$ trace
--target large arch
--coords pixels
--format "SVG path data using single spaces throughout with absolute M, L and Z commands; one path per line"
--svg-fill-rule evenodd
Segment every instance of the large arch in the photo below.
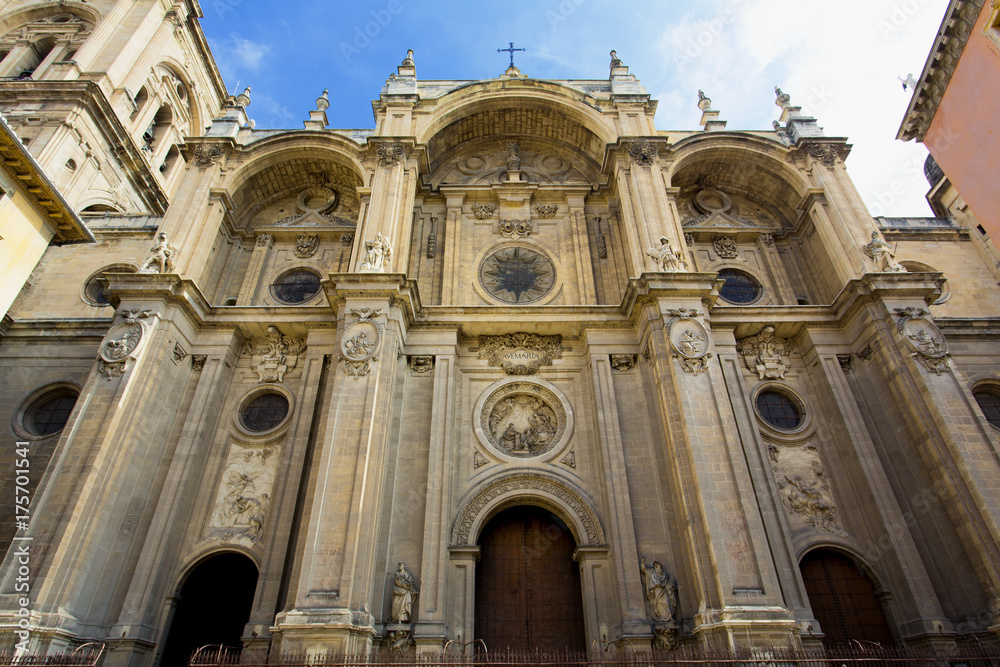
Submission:
M 492 517 L 507 508 L 519 505 L 529 505 L 543 508 L 552 512 L 568 525 L 578 546 L 605 546 L 607 541 L 605 532 L 593 503 L 580 488 L 566 481 L 543 472 L 531 470 L 519 470 L 487 481 L 470 490 L 459 504 L 459 508 L 453 523 L 450 542 L 451 546 L 475 546 L 481 530 Z
M 11 30 L 43 18 L 54 15 L 67 13 L 75 15 L 87 24 L 88 29 L 92 31 L 101 20 L 101 13 L 93 5 L 75 0 L 67 0 L 63 2 L 51 2 L 43 3 L 5 17 L 0 23 L 0 36 L 4 35 Z
M 461 87 L 439 98 L 431 121 L 416 134 L 417 144 L 428 146 L 428 163 L 432 174 L 444 156 L 449 155 L 457 144 L 489 136 L 499 138 L 542 137 L 571 145 L 600 165 L 603 161 L 606 145 L 616 142 L 617 136 L 610 121 L 598 111 L 598 100 L 587 94 L 555 83 L 533 80 L 497 82 L 479 82 Z

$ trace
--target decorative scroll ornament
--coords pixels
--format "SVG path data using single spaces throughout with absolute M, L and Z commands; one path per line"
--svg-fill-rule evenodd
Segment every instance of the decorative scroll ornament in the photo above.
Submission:
M 509 171 L 519 171 L 521 168 L 521 162 L 518 153 L 520 150 L 520 146 L 519 142 L 508 142 L 505 147 L 508 154 L 506 162 L 508 172 Z
M 558 210 L 558 205 L 536 205 L 535 210 L 539 219 L 550 219 L 554 217 Z
M 759 379 L 783 379 L 787 370 L 787 366 L 784 360 L 789 356 L 793 349 L 792 343 L 787 339 L 775 336 L 775 330 L 773 326 L 767 325 L 758 334 L 741 339 L 737 343 L 737 349 L 743 357 L 748 369 L 758 374 Z
M 514 333 L 500 336 L 479 336 L 478 346 L 470 348 L 470 352 L 479 352 L 479 359 L 487 359 L 491 366 L 501 366 L 508 375 L 530 375 L 536 373 L 541 365 L 552 365 L 552 360 L 560 358 L 565 349 L 562 345 L 562 335 L 547 336 L 529 333 Z
M 693 245 L 695 242 L 695 238 L 693 233 L 685 233 L 684 235 L 685 243 L 689 246 Z
M 294 369 L 299 355 L 306 350 L 303 339 L 283 335 L 277 327 L 272 325 L 267 327 L 267 332 L 265 336 L 251 339 L 246 342 L 241 351 L 241 357 L 251 357 L 250 366 L 259 377 L 259 382 L 282 382 L 285 374 Z
M 628 150 L 629 155 L 635 163 L 641 166 L 651 166 L 658 155 L 658 150 L 656 145 L 650 142 L 640 142 L 631 144 Z
M 662 272 L 672 272 L 681 271 L 687 264 L 678 252 L 672 249 L 668 238 L 663 235 L 660 239 L 660 245 L 656 248 L 648 248 L 646 254 L 652 258 L 656 267 Z
M 773 247 L 774 243 L 774 239 L 773 234 L 769 233 L 762 233 L 759 237 L 760 242 L 766 247 Z
M 364 262 L 360 266 L 360 271 L 375 272 L 383 272 L 390 267 L 392 253 L 392 249 L 390 243 L 379 231 L 373 240 L 364 241 L 366 249 Z
M 172 358 L 175 364 L 177 364 L 188 356 L 188 353 L 181 347 L 179 343 L 176 343 L 174 349 L 172 353 Z
M 871 232 L 871 241 L 862 247 L 863 251 L 868 257 L 873 258 L 874 272 L 906 272 L 906 269 L 895 260 L 895 255 L 891 246 L 882 238 L 877 230 Z
M 200 144 L 195 147 L 194 153 L 195 163 L 198 168 L 206 168 L 220 161 L 224 154 L 222 147 L 216 144 L 210 145 Z
M 145 338 L 146 330 L 146 324 L 140 320 L 150 318 L 151 310 L 131 309 L 125 309 L 120 313 L 124 320 L 111 327 L 101 344 L 98 351 L 99 361 L 99 371 L 109 380 L 123 375 L 129 359 L 135 358 Z
M 300 258 L 309 258 L 317 253 L 319 242 L 319 235 L 301 234 L 297 236 L 295 255 Z
M 929 318 L 929 313 L 921 308 L 910 307 L 893 309 L 900 316 L 897 325 L 911 351 L 911 355 L 929 371 L 939 375 L 947 371 L 949 367 L 949 354 L 947 344 L 943 334 Z
M 603 259 L 607 259 L 608 255 L 606 238 L 604 233 L 600 232 L 596 232 L 596 240 L 599 258 Z
M 353 243 L 355 235 L 352 233 L 345 233 L 340 236 L 340 242 L 343 247 L 350 247 Z
M 208 527 L 209 533 L 222 542 L 240 544 L 250 548 L 263 538 L 265 522 L 271 503 L 271 494 L 277 470 L 279 447 L 249 448 L 233 446 L 219 491 L 217 492 L 215 508 Z
M 350 314 L 357 319 L 346 327 L 341 342 L 341 353 L 340 360 L 344 362 L 345 372 L 356 379 L 368 375 L 374 362 L 378 360 L 376 356 L 381 347 L 384 325 L 371 319 L 380 315 L 380 310 L 364 308 L 357 310 L 352 310 Z
M 665 571 L 660 561 L 654 561 L 652 566 L 647 565 L 645 557 L 640 560 L 640 576 L 653 622 L 654 638 L 655 647 L 662 650 L 673 649 L 677 644 L 677 609 L 678 597 L 676 580 Z
M 710 346 L 710 334 L 702 323 L 695 318 L 698 314 L 696 310 L 684 309 L 667 311 L 671 316 L 668 327 L 668 336 L 670 345 L 674 352 L 674 357 L 679 359 L 683 370 L 688 373 L 698 375 L 707 369 L 708 360 L 714 356 L 709 350 Z
M 532 230 L 532 224 L 531 220 L 501 219 L 499 222 L 499 230 L 502 236 L 506 238 L 517 239 L 528 237 Z
M 471 205 L 475 217 L 479 220 L 483 220 L 490 219 L 494 214 L 497 208 L 497 205 L 492 203 L 482 204 L 475 203 Z
M 772 444 L 769 448 L 769 456 L 778 489 L 785 507 L 790 513 L 804 524 L 817 530 L 841 536 L 848 535 L 838 523 L 838 511 L 833 500 L 831 490 L 817 450 L 814 446 L 799 447 L 780 447 Z
M 635 355 L 631 354 L 610 354 L 610 362 L 613 369 L 620 373 L 624 373 L 632 371 L 635 367 L 636 359 Z
M 718 256 L 722 258 L 733 259 L 738 257 L 738 250 L 735 237 L 729 236 L 720 236 L 713 239 L 713 244 Z
M 391 144 L 379 143 L 376 149 L 376 153 L 378 160 L 380 166 L 391 168 L 396 166 L 406 155 L 404 147 L 400 144 Z
M 267 248 L 272 244 L 273 240 L 272 235 L 268 234 L 259 234 L 256 238 L 256 243 L 257 247 Z
M 139 269 L 139 273 L 172 273 L 174 270 L 174 258 L 176 254 L 176 247 L 169 243 L 165 232 L 160 232 L 154 244 L 150 249 L 150 254 Z

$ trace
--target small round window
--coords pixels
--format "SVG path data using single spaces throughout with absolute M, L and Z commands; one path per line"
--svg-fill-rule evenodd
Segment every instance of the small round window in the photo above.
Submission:
M 108 272 L 133 273 L 137 270 L 131 266 L 112 265 L 103 268 L 94 274 L 86 283 L 84 289 L 84 296 L 92 305 L 101 306 L 110 305 L 105 287 L 100 283 L 99 279 L 102 274 Z
M 306 302 L 315 296 L 320 290 L 320 276 L 312 271 L 301 269 L 288 272 L 279 277 L 272 286 L 273 297 L 286 304 L 298 304 Z
M 789 430 L 797 428 L 802 422 L 802 417 L 800 409 L 792 399 L 784 393 L 769 390 L 761 392 L 756 398 L 756 405 L 758 413 L 765 422 L 778 429 Z
M 1000 392 L 992 388 L 985 388 L 983 389 L 977 389 L 973 394 L 983 414 L 989 423 L 996 428 L 1000 428 Z
M 758 299 L 762 292 L 761 285 L 750 275 L 734 269 L 721 269 L 718 274 L 725 282 L 720 291 L 720 296 L 728 302 L 738 304 L 747 304 L 752 303 Z
M 69 389 L 60 389 L 45 394 L 29 406 L 24 414 L 22 422 L 24 428 L 28 433 L 40 437 L 45 437 L 56 433 L 62 430 L 67 422 L 77 399 L 77 393 Z
M 284 395 L 277 393 L 263 393 L 252 398 L 244 404 L 240 412 L 240 419 L 243 425 L 248 431 L 260 433 L 272 430 L 283 423 L 289 412 L 289 401 Z

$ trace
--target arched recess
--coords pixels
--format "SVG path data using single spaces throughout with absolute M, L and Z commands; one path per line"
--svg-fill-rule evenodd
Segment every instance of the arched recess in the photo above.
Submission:
M 513 472 L 487 481 L 469 491 L 460 503 L 452 528 L 450 543 L 452 547 L 475 546 L 481 530 L 492 517 L 505 509 L 519 505 L 528 505 L 548 509 L 566 523 L 579 546 L 605 546 L 607 542 L 605 532 L 593 503 L 581 489 L 566 481 L 542 472 L 522 470 Z
M 449 93 L 439 100 L 434 121 L 417 133 L 417 143 L 428 145 L 429 172 L 433 173 L 458 144 L 487 137 L 512 140 L 524 137 L 539 137 L 571 146 L 599 165 L 603 162 L 606 146 L 617 139 L 609 120 L 605 119 L 596 109 L 597 101 L 584 93 L 556 84 L 533 80 L 529 82 L 509 81 L 500 89 L 489 83 L 469 84 Z
M 217 551 L 208 555 L 189 568 L 181 580 L 174 597 L 175 607 L 168 622 L 159 665 L 163 667 L 186 665 L 192 653 L 203 646 L 220 645 L 239 650 L 242 646 L 241 638 L 246 624 L 249 620 L 259 574 L 258 566 L 249 556 L 237 551 Z
M 17 13 L 0 20 L 0 51 L 6 53 L 0 71 L 1 76 L 18 76 L 24 73 L 26 77 L 37 78 L 45 73 L 37 68 L 44 62 L 65 60 L 72 57 L 92 33 L 100 15 L 88 5 L 75 2 L 61 3 L 46 3 L 27 11 Z M 28 43 L 28 47 L 21 47 L 23 43 Z
M 881 588 L 869 567 L 865 566 L 861 560 L 845 551 L 824 546 L 812 549 L 804 554 L 800 560 L 800 570 L 814 617 L 819 622 L 824 635 L 823 643 L 828 646 L 858 642 L 873 642 L 888 648 L 895 644 L 894 635 L 880 599 Z
M 356 189 L 365 183 L 365 170 L 360 161 L 360 146 L 343 137 L 302 132 L 298 133 L 287 133 L 255 143 L 242 155 L 243 162 L 224 183 L 232 194 L 235 206 L 234 217 L 240 227 L 269 226 L 282 217 L 303 212 L 294 206 L 303 191 L 314 187 L 335 194 L 336 204 L 324 213 L 349 221 L 349 226 L 354 226 L 360 213 L 360 201 Z

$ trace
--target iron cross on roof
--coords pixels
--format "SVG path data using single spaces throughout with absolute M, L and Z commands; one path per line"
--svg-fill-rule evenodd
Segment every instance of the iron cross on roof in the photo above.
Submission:
M 510 67 L 514 68 L 513 53 L 517 51 L 526 51 L 525 48 L 513 48 L 513 42 L 509 42 L 509 49 L 497 49 L 498 53 L 509 52 L 510 58 Z

